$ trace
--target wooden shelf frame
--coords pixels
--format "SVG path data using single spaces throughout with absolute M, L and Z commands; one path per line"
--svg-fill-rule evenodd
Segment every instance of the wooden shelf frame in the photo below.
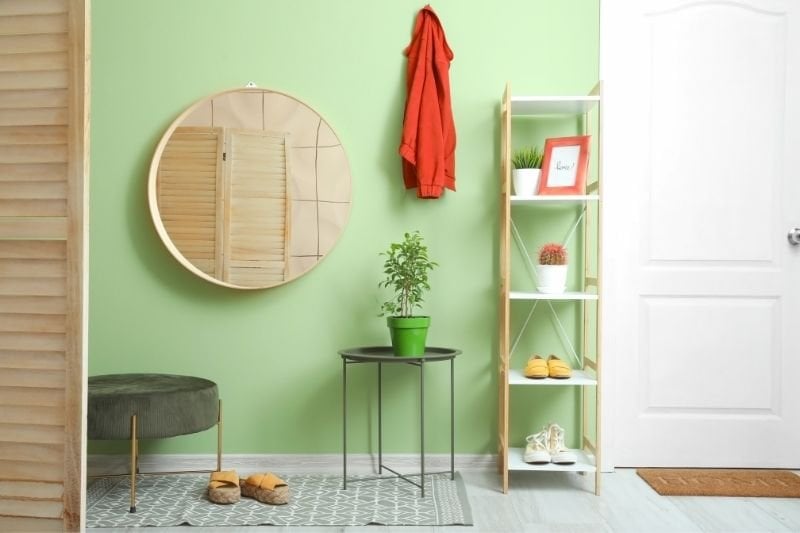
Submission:
M 498 342 L 499 405 L 498 466 L 503 492 L 507 494 L 509 486 L 509 471 L 566 471 L 595 473 L 595 495 L 600 493 L 601 475 L 597 467 L 600 463 L 601 437 L 601 314 L 602 277 L 600 269 L 602 249 L 602 159 L 602 122 L 601 83 L 599 82 L 587 96 L 511 96 L 510 84 L 506 84 L 501 105 L 501 190 L 499 252 L 499 329 Z M 589 113 L 596 108 L 598 117 L 596 147 L 597 179 L 587 184 L 586 194 L 573 196 L 515 196 L 511 194 L 511 125 L 513 116 L 582 116 L 583 135 L 591 130 Z M 583 233 L 583 273 L 580 290 L 561 294 L 545 294 L 537 292 L 511 290 L 511 274 L 512 206 L 521 209 L 537 209 L 582 205 L 592 204 L 592 217 L 588 210 L 581 226 Z M 582 306 L 581 349 L 581 369 L 575 369 L 571 380 L 529 380 L 518 370 L 510 368 L 511 350 L 510 334 L 511 302 L 523 300 L 576 301 Z M 580 460 L 574 465 L 529 465 L 522 460 L 524 449 L 511 447 L 509 443 L 509 388 L 515 386 L 580 386 L 580 450 L 575 450 Z M 594 236 L 593 246 L 597 255 L 596 272 L 589 272 L 590 235 Z M 590 430 L 587 413 L 594 411 L 596 427 Z M 596 330 L 591 340 L 589 333 L 589 324 L 593 318 Z M 597 302 L 592 311 L 587 303 L 592 301 Z

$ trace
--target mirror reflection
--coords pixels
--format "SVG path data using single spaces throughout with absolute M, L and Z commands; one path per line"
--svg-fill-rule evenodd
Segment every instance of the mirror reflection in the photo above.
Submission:
M 191 106 L 170 126 L 158 146 L 150 169 L 149 190 L 150 209 L 156 228 L 170 252 L 187 268 L 202 278 L 224 286 L 247 289 L 272 287 L 291 280 L 310 270 L 333 248 L 349 217 L 351 198 L 351 179 L 345 152 L 333 130 L 314 110 L 296 99 L 281 93 L 260 89 L 239 89 L 214 95 Z

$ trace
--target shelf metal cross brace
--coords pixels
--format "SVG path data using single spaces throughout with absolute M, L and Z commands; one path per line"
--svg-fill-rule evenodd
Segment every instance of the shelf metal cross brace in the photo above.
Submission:
M 569 350 L 569 352 L 577 366 L 581 366 L 581 361 L 564 327 L 550 301 L 546 301 L 547 305 L 551 312 L 551 318 L 556 326 L 562 341 Z M 531 259 L 530 253 L 525 245 L 523 240 L 515 223 L 512 218 L 511 223 L 511 228 L 515 242 L 522 253 L 530 276 L 535 286 L 538 282 L 535 267 Z M 538 299 L 532 305 L 530 310 L 522 326 L 514 339 L 510 352 L 509 357 L 513 355 L 514 351 L 522 337 L 538 304 Z M 587 207 L 585 205 L 576 220 L 570 228 L 564 240 L 564 246 L 566 246 L 586 214 Z

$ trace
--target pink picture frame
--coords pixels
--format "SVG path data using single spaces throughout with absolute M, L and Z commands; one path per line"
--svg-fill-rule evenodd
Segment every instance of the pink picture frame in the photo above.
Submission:
M 591 135 L 586 135 L 545 139 L 545 143 L 541 175 L 537 195 L 580 195 L 585 194 Z

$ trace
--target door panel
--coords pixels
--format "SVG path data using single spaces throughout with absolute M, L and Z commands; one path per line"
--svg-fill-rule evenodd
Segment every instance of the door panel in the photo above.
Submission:
M 800 253 L 786 239 L 788 228 L 800 225 L 800 187 L 793 173 L 800 163 L 798 146 L 800 43 L 796 27 L 797 9 L 792 1 L 691 2 L 670 0 L 620 0 L 603 5 L 601 48 L 606 113 L 604 187 L 605 354 L 616 391 L 612 444 L 613 461 L 617 466 L 799 467 L 800 395 L 791 380 L 800 373 L 800 337 L 796 325 L 800 288 Z

